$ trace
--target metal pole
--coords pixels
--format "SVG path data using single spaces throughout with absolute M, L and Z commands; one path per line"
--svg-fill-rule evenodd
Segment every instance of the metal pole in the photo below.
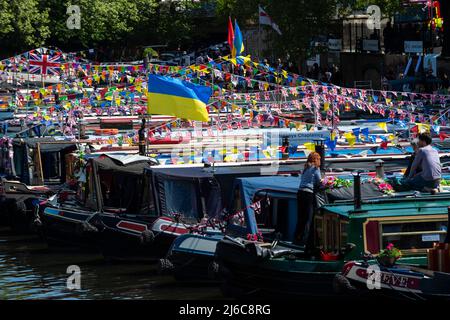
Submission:
M 261 25 L 258 20 L 258 59 L 261 60 Z
M 141 127 L 138 132 L 139 140 L 139 155 L 145 156 L 146 154 L 146 143 L 145 134 L 146 124 L 146 120 L 144 117 L 142 120 Z
M 361 209 L 362 205 L 361 186 L 361 177 L 359 172 L 358 172 L 354 174 L 354 210 L 356 211 Z

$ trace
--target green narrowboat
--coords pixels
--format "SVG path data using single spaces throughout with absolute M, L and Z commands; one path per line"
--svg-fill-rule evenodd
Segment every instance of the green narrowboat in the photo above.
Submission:
M 450 203 L 450 193 L 442 193 L 437 195 L 415 194 L 406 194 L 368 199 L 356 194 L 356 201 L 343 201 L 323 205 L 316 213 L 314 219 L 314 249 L 312 254 L 306 254 L 304 248 L 293 244 L 293 232 L 297 223 L 297 207 L 296 190 L 284 190 L 281 183 L 277 190 L 261 189 L 255 192 L 251 201 L 265 198 L 265 205 L 261 205 L 261 211 L 253 214 L 254 219 L 246 219 L 245 223 L 254 224 L 253 228 L 263 235 L 272 234 L 279 237 L 266 237 L 278 239 L 269 243 L 227 236 L 217 244 L 216 258 L 223 281 L 223 290 L 225 295 L 239 297 L 251 296 L 273 297 L 277 298 L 303 296 L 315 297 L 320 296 L 336 296 L 336 276 L 342 269 L 345 263 L 352 260 L 362 260 L 365 255 L 375 256 L 390 242 L 403 251 L 402 263 L 420 267 L 427 266 L 426 250 L 432 247 L 434 242 L 443 242 L 447 232 L 448 210 Z

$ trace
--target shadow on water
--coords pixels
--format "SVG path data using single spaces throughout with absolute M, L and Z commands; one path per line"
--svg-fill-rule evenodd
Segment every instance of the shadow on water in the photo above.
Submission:
M 177 283 L 171 276 L 159 276 L 156 271 L 156 265 L 147 263 L 125 264 L 106 263 L 101 255 L 93 253 L 85 253 L 73 251 L 55 250 L 50 248 L 36 236 L 24 235 L 16 235 L 5 229 L 0 229 L 0 299 L 217 299 L 222 297 L 217 287 Z M 69 290 L 66 283 L 70 274 L 66 273 L 69 265 L 76 265 L 80 267 L 81 273 L 81 290 Z

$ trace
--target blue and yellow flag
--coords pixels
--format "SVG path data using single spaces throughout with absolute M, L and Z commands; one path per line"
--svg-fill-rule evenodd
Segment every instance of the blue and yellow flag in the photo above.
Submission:
M 210 120 L 206 106 L 212 94 L 212 90 L 210 87 L 193 84 L 179 79 L 168 77 L 150 74 L 148 80 L 148 103 L 147 110 L 148 114 L 152 114 L 169 115 L 181 118 L 206 122 Z
M 236 19 L 235 21 L 234 36 L 234 40 L 232 52 L 232 58 L 236 58 L 240 56 L 243 52 L 244 51 L 243 36 L 238 25 Z

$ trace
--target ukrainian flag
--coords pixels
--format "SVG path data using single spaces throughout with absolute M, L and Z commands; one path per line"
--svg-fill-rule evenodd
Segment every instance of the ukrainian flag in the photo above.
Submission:
M 210 120 L 206 106 L 212 94 L 212 90 L 210 87 L 193 84 L 179 79 L 151 74 L 148 79 L 148 106 L 147 110 L 148 114 L 152 114 L 169 115 L 181 118 L 206 122 Z
M 232 58 L 236 58 L 240 56 L 243 52 L 244 51 L 243 36 L 238 25 L 236 20 L 235 19 L 234 36 L 234 40 L 232 52 Z

